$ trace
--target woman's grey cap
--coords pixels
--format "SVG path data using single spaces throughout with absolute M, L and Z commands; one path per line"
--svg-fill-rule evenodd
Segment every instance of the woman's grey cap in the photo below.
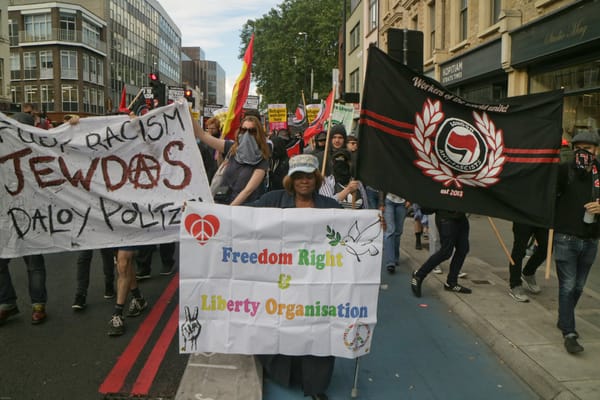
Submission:
M 288 177 L 297 172 L 311 173 L 317 170 L 319 166 L 319 162 L 317 158 L 313 155 L 309 154 L 301 154 L 293 157 L 289 160 L 289 164 Z
M 579 130 L 575 135 L 571 141 L 572 144 L 577 143 L 588 143 L 596 145 L 599 145 L 600 141 L 598 134 L 589 130 Z

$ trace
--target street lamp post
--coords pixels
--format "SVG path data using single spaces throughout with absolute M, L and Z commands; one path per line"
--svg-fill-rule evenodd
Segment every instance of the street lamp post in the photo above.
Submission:
M 308 33 L 306 32 L 298 32 L 298 35 L 304 37 L 304 45 L 303 76 L 303 91 L 307 90 L 306 89 L 307 83 L 307 41 Z

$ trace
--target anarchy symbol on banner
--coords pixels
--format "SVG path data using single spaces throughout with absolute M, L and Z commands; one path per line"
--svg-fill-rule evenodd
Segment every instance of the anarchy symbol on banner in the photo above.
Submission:
M 498 177 L 507 158 L 503 156 L 504 143 L 501 129 L 497 129 L 494 123 L 484 111 L 480 114 L 474 111 L 473 116 L 477 128 L 484 139 L 488 154 L 485 164 L 477 171 L 470 173 L 463 173 L 455 175 L 454 171 L 440 160 L 436 154 L 435 147 L 435 139 L 438 132 L 438 125 L 444 121 L 445 115 L 441 108 L 441 102 L 428 99 L 423 105 L 422 114 L 416 113 L 413 137 L 410 140 L 417 157 L 415 164 L 422 170 L 424 174 L 441 183 L 447 187 L 453 184 L 460 189 L 465 185 L 479 187 L 487 187 L 500 181 Z
M 363 323 L 359 322 L 355 324 L 351 324 L 345 329 L 343 337 L 344 344 L 347 348 L 351 350 L 356 351 L 360 349 L 366 345 L 369 341 L 371 335 L 371 331 L 368 325 Z

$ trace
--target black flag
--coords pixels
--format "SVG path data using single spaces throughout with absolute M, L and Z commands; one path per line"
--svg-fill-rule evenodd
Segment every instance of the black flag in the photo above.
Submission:
M 470 102 L 451 93 L 436 81 L 415 72 L 371 45 L 369 52 L 364 88 L 359 131 L 358 177 L 367 185 L 402 196 L 425 207 L 476 213 L 534 225 L 550 227 L 553 220 L 562 126 L 562 91 L 508 98 L 498 104 L 479 104 Z

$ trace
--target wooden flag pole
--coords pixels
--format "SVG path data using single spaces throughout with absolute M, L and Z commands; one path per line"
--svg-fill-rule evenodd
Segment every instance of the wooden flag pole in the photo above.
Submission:
M 143 92 L 143 89 L 140 89 L 137 94 L 132 101 L 128 106 L 128 108 L 131 112 L 135 112 L 136 111 L 131 109 L 131 108 L 135 103 Z
M 545 275 L 545 279 L 549 279 L 550 277 L 551 260 L 553 243 L 554 229 L 549 229 L 548 234 L 548 243 L 547 247 L 546 264 Z
M 325 177 L 325 173 L 326 169 L 328 152 L 330 143 L 330 134 L 332 123 L 331 124 L 333 113 L 333 109 L 335 102 L 336 84 L 333 84 L 333 90 L 332 88 L 333 94 L 331 104 L 328 117 L 328 125 L 326 139 L 326 143 L 324 151 L 323 162 L 321 172 L 322 176 Z
M 499 242 L 507 257 L 508 258 L 511 265 L 515 265 L 515 263 L 510 254 L 498 230 L 496 226 L 491 217 L 488 217 L 488 220 Z

